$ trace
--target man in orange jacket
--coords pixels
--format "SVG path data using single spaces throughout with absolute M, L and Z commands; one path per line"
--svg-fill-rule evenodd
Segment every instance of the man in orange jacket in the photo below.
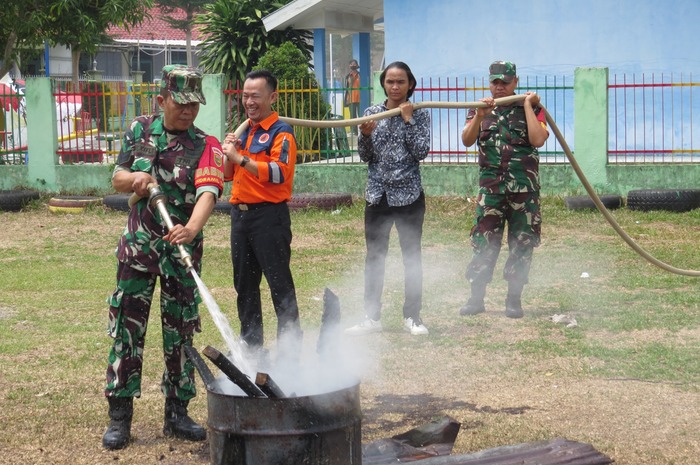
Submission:
M 296 358 L 300 349 L 301 333 L 295 289 L 290 267 L 292 233 L 289 209 L 287 203 L 291 198 L 297 150 L 293 128 L 281 120 L 271 107 L 278 97 L 277 79 L 267 70 L 249 72 L 244 83 L 242 99 L 248 118 L 248 126 L 239 139 L 233 134 L 227 134 L 223 146 L 226 159 L 224 168 L 225 180 L 232 181 L 231 204 L 231 252 L 238 313 L 241 325 L 241 338 L 250 348 L 259 349 L 263 344 L 263 331 L 260 285 L 263 274 L 267 280 L 278 321 L 277 334 L 277 353 Z

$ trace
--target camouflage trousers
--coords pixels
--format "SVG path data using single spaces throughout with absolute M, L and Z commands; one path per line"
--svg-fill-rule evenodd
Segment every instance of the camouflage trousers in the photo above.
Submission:
M 118 261 L 116 291 L 108 298 L 109 308 L 109 320 L 108 333 L 114 340 L 108 359 L 105 395 L 117 397 L 140 397 L 143 353 L 150 309 L 157 277 L 160 277 L 160 297 L 163 351 L 165 367 L 161 383 L 161 390 L 166 397 L 188 400 L 196 396 L 194 368 L 183 349 L 184 345 L 191 346 L 194 332 L 200 332 L 200 322 L 197 303 L 196 284 L 190 276 L 186 278 L 160 275 L 139 271 Z
M 492 281 L 494 269 L 501 249 L 506 222 L 508 226 L 508 239 L 509 253 L 502 275 L 506 281 L 522 285 L 527 284 L 534 248 L 540 244 L 541 230 L 541 218 L 539 192 L 523 192 L 521 193 L 491 194 L 479 193 L 477 200 L 476 216 L 471 232 L 471 240 L 473 251 L 473 257 L 466 271 L 466 277 L 470 282 L 487 284 Z

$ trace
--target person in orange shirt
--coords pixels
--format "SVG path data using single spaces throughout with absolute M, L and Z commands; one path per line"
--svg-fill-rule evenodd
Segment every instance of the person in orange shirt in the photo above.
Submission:
M 241 325 L 241 339 L 252 349 L 261 349 L 263 344 L 263 330 L 260 285 L 263 274 L 269 285 L 274 309 L 278 319 L 277 336 L 278 355 L 284 354 L 296 359 L 301 346 L 301 333 L 295 287 L 290 268 L 292 231 L 288 202 L 291 198 L 297 151 L 295 136 L 291 126 L 279 120 L 278 114 L 271 109 L 277 98 L 277 79 L 267 69 L 249 72 L 244 83 L 242 99 L 248 118 L 248 126 L 239 138 L 230 133 L 226 135 L 223 146 L 225 156 L 224 179 L 232 182 L 231 195 L 231 253 L 238 314 Z
M 345 106 L 349 108 L 350 118 L 358 118 L 360 110 L 360 83 L 359 66 L 357 61 L 354 59 L 349 62 L 349 72 L 345 77 L 345 93 L 344 100 Z M 357 126 L 351 126 L 352 135 L 353 134 L 357 135 Z

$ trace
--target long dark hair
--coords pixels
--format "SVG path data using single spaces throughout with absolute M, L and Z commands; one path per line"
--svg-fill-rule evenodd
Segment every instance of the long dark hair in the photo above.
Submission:
M 384 83 L 387 70 L 394 68 L 402 69 L 406 72 L 409 82 L 409 89 L 407 95 L 407 99 L 413 95 L 414 90 L 417 85 L 417 82 L 411 70 L 407 64 L 398 60 L 387 65 L 380 75 L 380 83 L 386 95 L 388 96 L 384 87 Z

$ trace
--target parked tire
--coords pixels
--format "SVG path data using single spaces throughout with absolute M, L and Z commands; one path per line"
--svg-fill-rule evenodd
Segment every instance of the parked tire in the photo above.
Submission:
M 89 206 L 94 205 L 98 205 L 102 203 L 102 199 L 98 197 L 86 196 L 67 196 L 63 197 L 55 197 L 50 199 L 48 203 L 49 211 L 56 213 L 82 213 Z
M 587 196 L 570 196 L 564 198 L 564 203 L 567 209 L 574 210 L 595 209 L 597 208 L 593 200 L 590 196 L 586 195 Z M 602 204 L 609 210 L 620 208 L 623 204 L 623 200 L 622 196 L 616 195 L 600 195 L 599 198 Z
M 28 190 L 0 190 L 0 210 L 5 211 L 19 211 L 28 203 L 32 200 L 37 200 L 40 196 L 39 192 Z
M 645 211 L 658 210 L 662 210 L 678 212 L 685 212 L 700 207 L 700 189 L 664 189 L 660 190 L 646 189 L 628 191 L 627 199 L 627 207 L 631 210 Z
M 109 208 L 114 210 L 123 211 L 129 211 L 130 209 L 128 202 L 131 195 L 132 194 L 121 193 L 117 194 L 106 195 L 103 199 L 103 204 Z
M 333 210 L 343 206 L 352 206 L 352 198 L 351 194 L 341 193 L 302 193 L 298 194 L 293 194 L 291 199 L 288 204 L 291 211 L 307 208 L 316 208 L 324 210 Z
M 222 200 L 218 200 L 216 204 L 215 205 L 213 212 L 225 214 L 230 214 L 232 206 L 227 197 L 226 199 Z

